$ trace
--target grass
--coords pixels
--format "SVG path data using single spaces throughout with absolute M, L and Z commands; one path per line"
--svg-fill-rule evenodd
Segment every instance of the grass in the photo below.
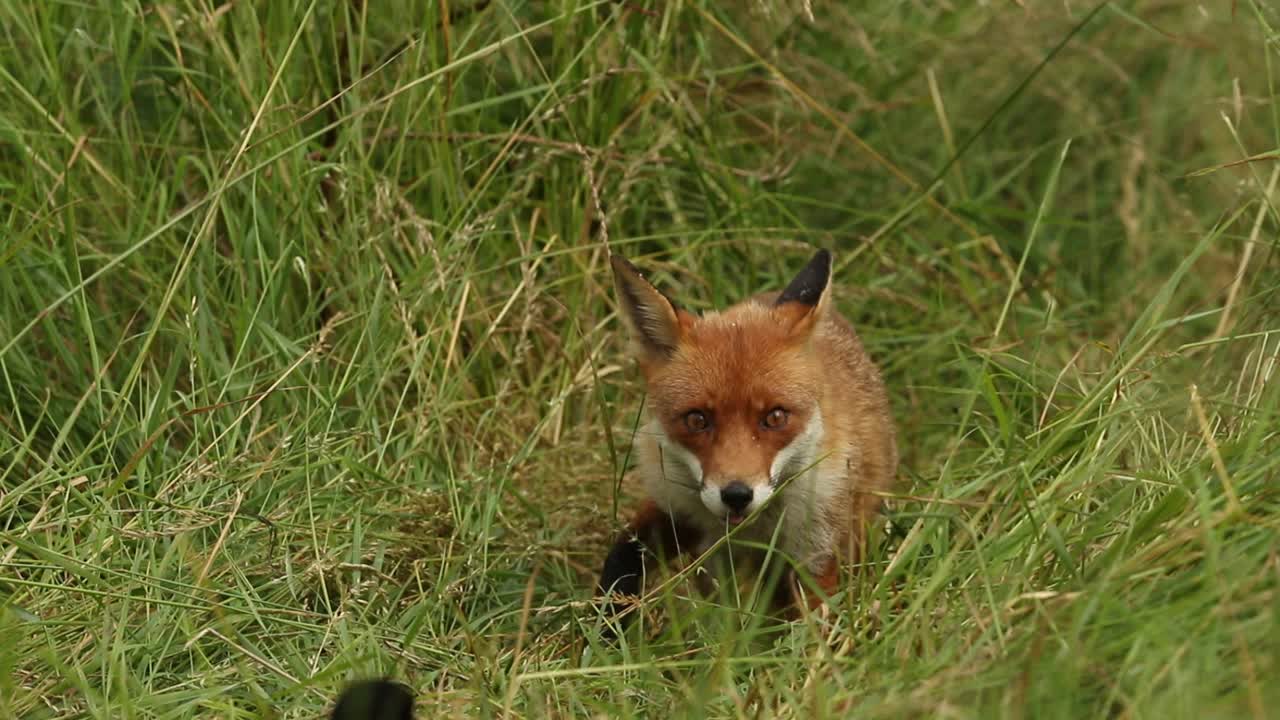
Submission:
M 1267 2 L 1009 3 L 875 2 L 833 6 L 783 3 L 201 2 L 6 4 L 0 12 L 0 630 L 0 716 L 32 718 L 317 717 L 347 680 L 386 672 L 417 688 L 423 717 L 1266 717 L 1280 700 L 1280 541 L 1277 205 L 1279 13 Z M 601 643 L 589 591 L 634 490 L 621 479 L 642 394 L 611 296 L 606 250 L 623 252 L 693 308 L 705 309 L 781 283 L 817 245 L 837 252 L 838 305 L 856 324 L 889 383 L 903 451 L 900 487 L 863 581 L 845 590 L 828 622 L 772 626 L 726 598 L 693 598 L 680 584 L 652 599 L 650 618 L 617 648 Z

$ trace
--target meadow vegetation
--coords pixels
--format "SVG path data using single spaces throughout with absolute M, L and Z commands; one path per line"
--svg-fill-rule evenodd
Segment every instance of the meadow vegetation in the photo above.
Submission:
M 779 2 L 319 0 L 9 3 L 0 3 L 0 717 L 34 718 L 316 718 L 348 679 L 388 673 L 416 688 L 423 717 L 1273 718 L 1280 701 L 1280 427 L 1278 245 L 1280 10 L 1270 2 Z M 900 432 L 901 478 L 873 552 L 828 619 L 779 626 L 726 597 L 699 598 L 677 582 L 650 596 L 645 619 L 616 646 L 603 643 L 590 595 L 605 552 L 636 492 L 623 478 L 643 395 L 612 297 L 607 252 L 622 252 L 689 307 L 704 310 L 783 283 L 820 246 L 836 252 L 836 299 L 884 370 Z

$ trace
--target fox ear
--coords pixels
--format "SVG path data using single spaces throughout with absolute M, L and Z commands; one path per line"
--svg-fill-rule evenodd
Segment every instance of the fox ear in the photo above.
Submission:
M 692 317 L 678 307 L 644 278 L 630 262 L 618 255 L 610 254 L 617 295 L 622 308 L 622 315 L 643 358 L 651 360 L 665 360 L 673 355 L 686 328 L 692 321 Z
M 774 302 L 775 312 L 784 323 L 788 324 L 793 334 L 808 334 L 829 305 L 832 256 L 828 250 L 824 249 L 818 251 L 793 279 Z

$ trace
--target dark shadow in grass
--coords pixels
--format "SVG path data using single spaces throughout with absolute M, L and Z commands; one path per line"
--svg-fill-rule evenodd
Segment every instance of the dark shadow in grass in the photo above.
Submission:
M 406 686 L 387 679 L 361 681 L 349 685 L 340 696 L 330 716 L 332 720 L 412 720 L 414 716 L 414 696 Z

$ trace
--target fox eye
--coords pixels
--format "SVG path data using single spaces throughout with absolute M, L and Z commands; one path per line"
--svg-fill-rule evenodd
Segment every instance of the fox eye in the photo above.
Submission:
M 698 410 L 694 410 L 685 414 L 684 419 L 685 426 L 690 431 L 696 433 L 706 431 L 710 426 L 710 421 L 705 413 Z
M 774 430 L 779 429 L 785 426 L 788 420 L 789 414 L 786 410 L 780 407 L 775 407 L 766 414 L 762 420 L 762 423 L 765 428 Z

